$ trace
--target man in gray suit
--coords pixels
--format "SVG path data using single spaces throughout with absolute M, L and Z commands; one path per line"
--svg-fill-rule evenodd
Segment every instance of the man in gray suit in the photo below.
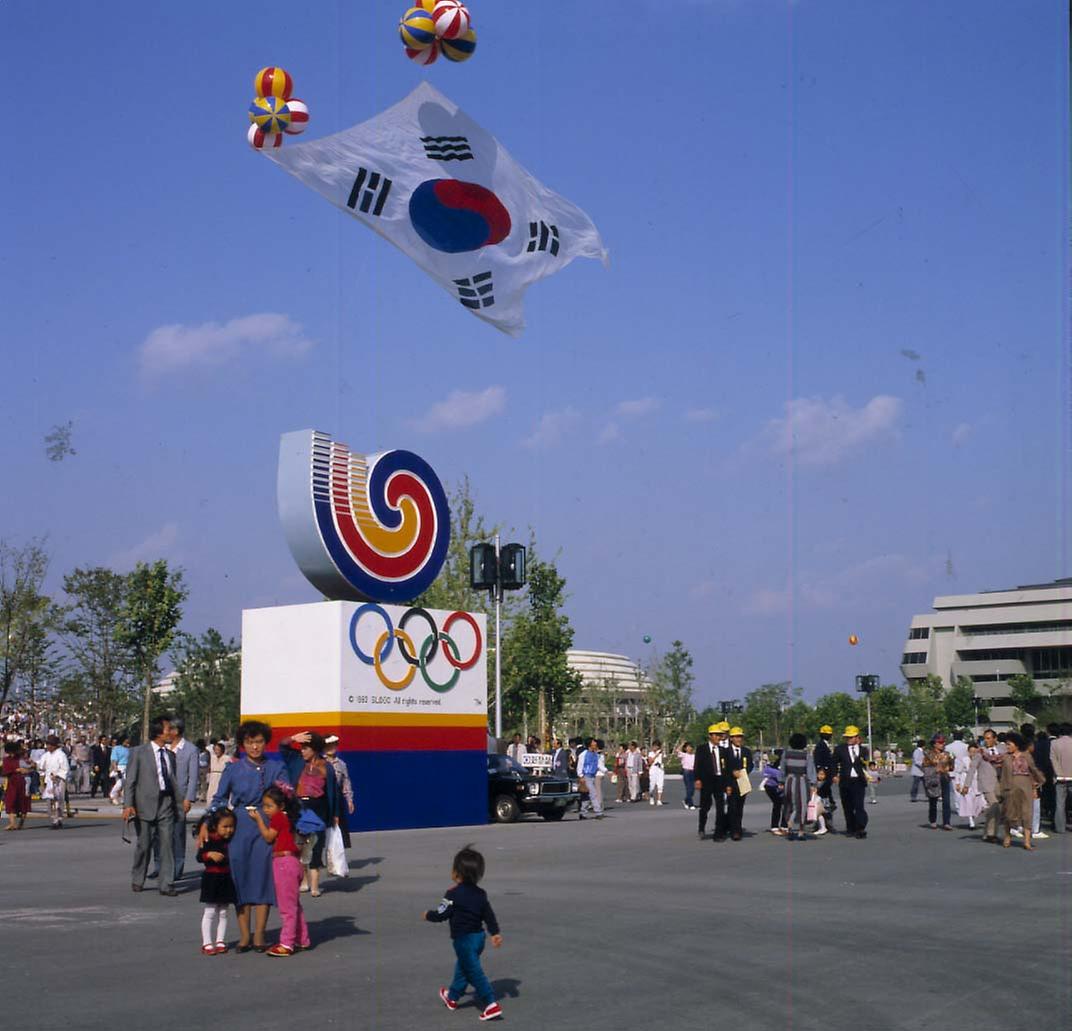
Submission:
M 162 858 L 160 884 L 160 894 L 175 896 L 174 879 L 173 835 L 177 812 L 183 800 L 177 785 L 175 755 L 165 746 L 170 733 L 170 719 L 157 717 L 150 724 L 150 742 L 131 749 L 124 784 L 124 820 L 133 819 L 137 836 L 132 873 L 132 891 L 142 892 L 154 836 L 159 838 Z
M 979 790 L 984 796 L 986 806 L 982 814 L 985 821 L 983 841 L 997 842 L 1001 805 L 999 794 L 999 778 L 1000 766 L 1004 750 L 998 746 L 996 733 L 989 728 L 984 732 L 982 746 L 975 756 L 969 769 L 969 782 L 974 775 Z
M 182 799 L 181 804 L 177 804 L 173 832 L 172 846 L 174 861 L 174 880 L 178 882 L 183 877 L 186 849 L 186 817 L 198 793 L 199 771 L 199 758 L 197 748 L 184 737 L 185 725 L 181 716 L 170 719 L 170 732 L 168 736 L 168 747 L 175 757 L 177 797 Z M 148 875 L 149 880 L 160 876 L 160 842 L 156 840 L 153 847 L 154 869 Z

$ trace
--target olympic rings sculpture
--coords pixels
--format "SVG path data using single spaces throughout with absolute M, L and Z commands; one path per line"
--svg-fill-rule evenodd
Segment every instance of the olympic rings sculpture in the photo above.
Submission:
M 415 607 L 408 608 L 395 627 L 389 613 L 381 606 L 372 602 L 359 605 L 350 619 L 349 638 L 352 649 L 360 661 L 375 668 L 378 677 L 383 685 L 393 691 L 401 691 L 408 687 L 419 671 L 428 687 L 438 693 L 447 693 L 455 687 L 462 671 L 472 669 L 479 660 L 483 650 L 483 640 L 478 623 L 472 615 L 463 611 L 454 611 L 444 620 L 442 631 L 438 628 L 432 615 L 425 608 Z M 378 636 L 372 655 L 365 654 L 357 642 L 357 630 L 359 622 L 367 613 L 374 613 L 383 620 L 385 628 Z M 459 620 L 468 624 L 474 635 L 474 646 L 471 656 L 463 661 L 457 644 L 450 634 L 451 629 Z M 409 667 L 400 679 L 389 678 L 382 665 L 390 656 L 396 641 L 401 655 Z M 435 659 L 441 648 L 444 658 L 455 669 L 449 679 L 442 683 L 434 681 L 428 671 L 428 665 Z M 406 627 L 414 620 L 422 620 L 430 630 L 418 649 Z

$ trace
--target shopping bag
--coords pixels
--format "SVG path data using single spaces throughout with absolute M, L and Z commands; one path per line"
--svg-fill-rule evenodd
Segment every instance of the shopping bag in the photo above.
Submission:
M 806 820 L 810 822 L 816 821 L 818 817 L 818 803 L 819 801 L 817 796 L 812 796 L 807 804 L 806 815 Z
M 348 864 L 341 829 L 337 826 L 333 826 L 327 829 L 324 853 L 326 866 L 330 874 L 340 877 L 348 877 Z

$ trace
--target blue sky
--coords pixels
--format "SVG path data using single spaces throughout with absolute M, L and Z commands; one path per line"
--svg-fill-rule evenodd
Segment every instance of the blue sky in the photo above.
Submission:
M 1067 9 L 1057 2 L 898 3 L 630 0 L 589 18 L 573 5 L 528 10 L 484 0 L 471 5 L 480 43 L 470 63 L 421 69 L 404 59 L 394 29 L 404 3 L 82 4 L 13 0 L 0 6 L 0 52 L 18 103 L 0 167 L 2 341 L 0 535 L 15 541 L 48 534 L 54 585 L 72 566 L 166 558 L 184 567 L 192 590 L 185 628 L 238 634 L 241 608 L 315 599 L 290 559 L 274 510 L 278 435 L 314 425 L 367 452 L 402 446 L 425 456 L 449 483 L 468 473 L 483 512 L 537 538 L 568 578 L 577 645 L 645 657 L 680 637 L 694 653 L 699 701 L 739 696 L 763 682 L 792 678 L 812 699 L 869 670 L 894 679 L 909 618 L 940 595 L 1069 576 Z M 253 72 L 267 63 L 286 66 L 311 109 L 310 138 L 371 118 L 426 78 L 493 133 L 532 173 L 590 214 L 611 251 L 611 270 L 583 260 L 528 292 L 526 334 L 516 342 L 472 318 L 397 252 L 248 149 L 244 139 Z M 42 438 L 71 419 L 77 455 L 49 463 Z

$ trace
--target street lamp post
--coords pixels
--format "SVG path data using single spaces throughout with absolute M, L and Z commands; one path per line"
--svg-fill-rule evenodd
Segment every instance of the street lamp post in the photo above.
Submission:
M 496 533 L 493 544 L 481 543 L 474 545 L 470 550 L 470 587 L 475 590 L 489 590 L 494 600 L 495 646 L 495 734 L 497 741 L 502 735 L 501 696 L 501 604 L 504 591 L 520 589 L 526 584 L 526 554 L 524 546 L 516 543 L 501 545 L 500 536 Z
M 869 759 L 873 758 L 872 727 L 871 694 L 879 687 L 879 677 L 875 675 L 858 675 L 855 680 L 858 693 L 864 693 L 866 697 L 867 711 L 868 753 Z

